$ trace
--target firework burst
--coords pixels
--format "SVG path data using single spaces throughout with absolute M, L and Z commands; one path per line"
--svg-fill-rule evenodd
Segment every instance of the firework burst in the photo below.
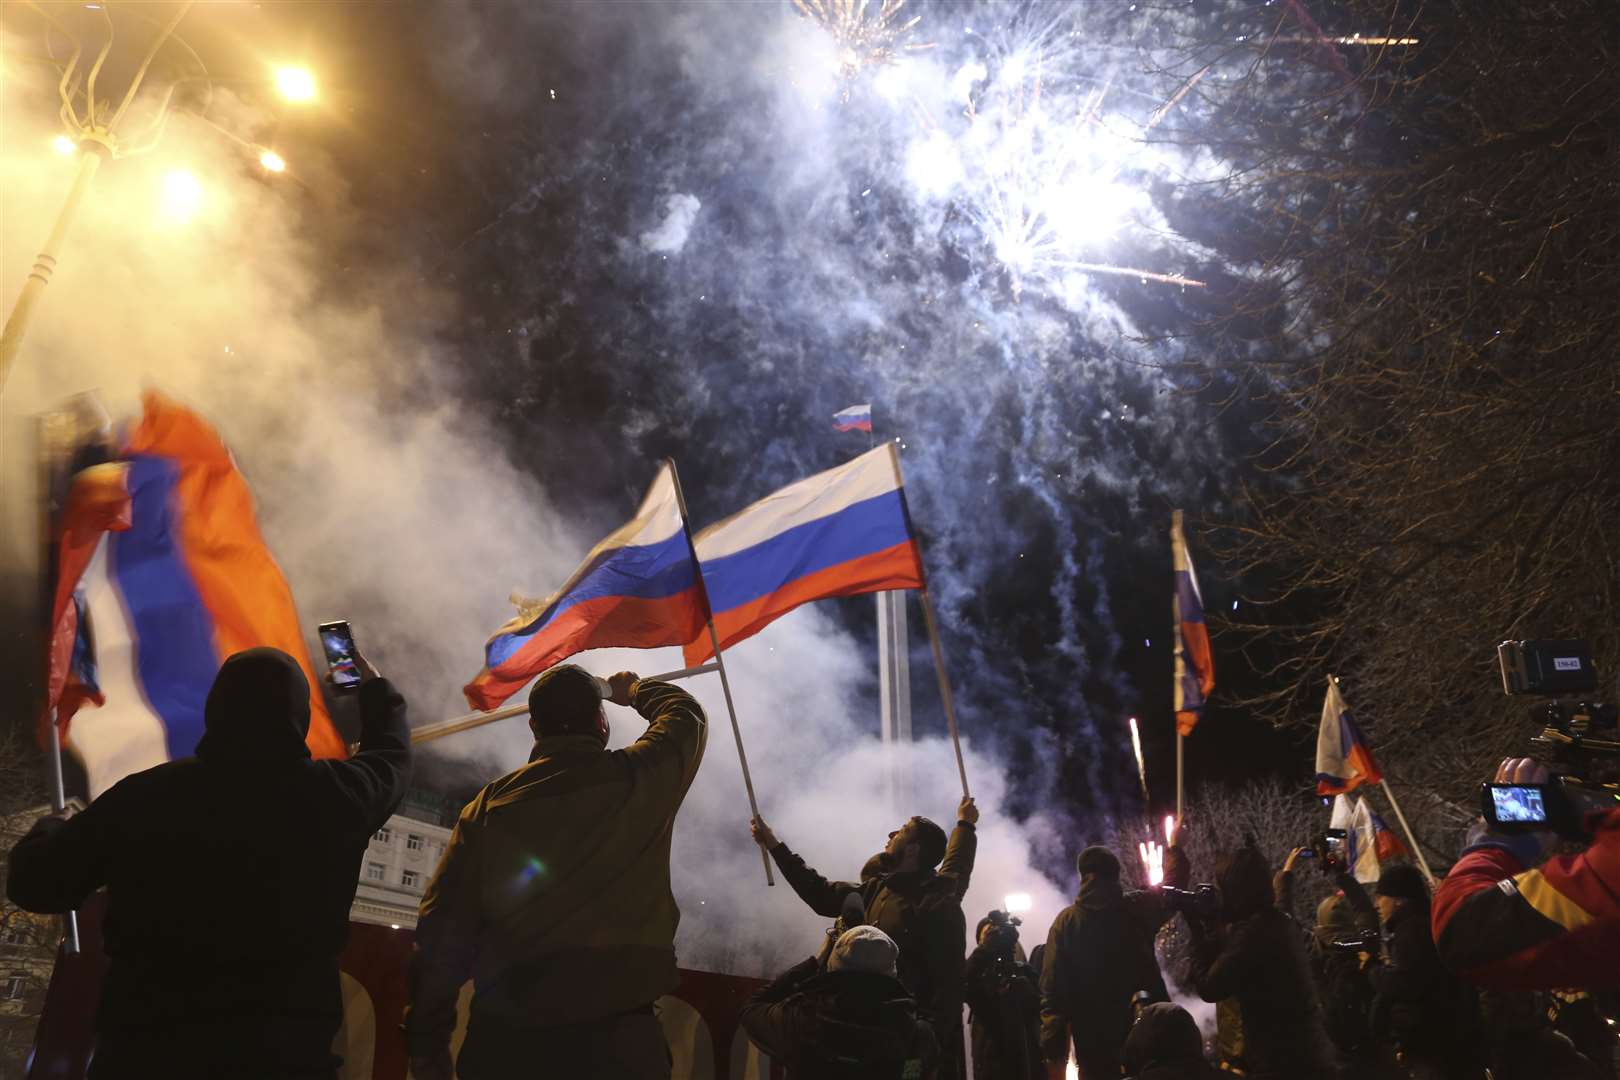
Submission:
M 847 100 L 849 84 L 866 69 L 896 62 L 903 53 L 933 48 L 933 43 L 908 41 L 922 17 L 915 15 L 903 20 L 899 17 L 906 0 L 882 0 L 876 7 L 868 0 L 793 0 L 794 5 L 801 14 L 827 31 L 837 44 L 839 74 L 845 85 L 844 95 Z

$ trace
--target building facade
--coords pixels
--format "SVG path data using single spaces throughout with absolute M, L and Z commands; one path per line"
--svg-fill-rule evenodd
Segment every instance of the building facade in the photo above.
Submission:
M 437 795 L 413 790 L 409 792 L 394 816 L 372 836 L 362 863 L 350 920 L 399 928 L 415 928 L 420 900 L 446 848 L 459 807 Z
M 0 1077 L 23 1077 L 54 964 L 62 925 L 60 917 L 38 915 L 20 910 L 0 895 Z M 10 849 L 50 807 L 41 806 L 0 819 L 0 877 L 6 872 Z

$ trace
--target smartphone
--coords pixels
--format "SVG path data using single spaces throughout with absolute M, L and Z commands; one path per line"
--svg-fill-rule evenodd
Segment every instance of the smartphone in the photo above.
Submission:
M 1330 828 L 1325 831 L 1324 844 L 1325 851 L 1330 859 L 1340 859 L 1344 854 L 1346 838 L 1346 830 L 1338 828 Z
M 1546 789 L 1546 785 L 1524 785 L 1489 783 L 1487 815 L 1493 825 L 1546 825 L 1549 821 L 1549 810 Z
M 319 623 L 318 631 L 333 685 L 338 692 L 350 692 L 357 689 L 361 681 L 361 676 L 356 659 L 356 649 L 349 623 L 341 620 Z

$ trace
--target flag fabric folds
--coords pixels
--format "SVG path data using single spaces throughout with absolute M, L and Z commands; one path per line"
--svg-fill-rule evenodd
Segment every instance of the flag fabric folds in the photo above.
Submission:
M 1175 641 L 1174 705 L 1178 735 L 1191 735 L 1215 686 L 1212 652 L 1197 579 L 1184 537 L 1181 512 L 1177 511 L 1173 514 L 1172 539 L 1174 579 L 1173 610 Z
M 315 757 L 344 757 L 347 747 L 328 716 L 308 655 L 290 589 L 259 533 L 250 489 L 216 432 L 196 414 L 156 394 L 147 394 L 141 419 L 115 461 L 84 468 L 74 479 L 56 526 L 57 576 L 48 649 L 47 695 L 66 745 L 85 766 L 92 799 L 130 773 L 191 754 L 203 733 L 205 699 L 223 659 L 244 648 L 266 646 L 281 649 L 297 659 L 311 685 L 309 747 Z
M 894 445 L 885 444 L 843 465 L 785 487 L 699 534 L 694 543 L 722 649 L 747 638 L 796 606 L 824 598 L 923 587 L 924 580 L 919 550 L 911 529 Z M 713 657 L 709 636 L 694 636 L 684 651 L 687 664 L 694 665 Z
M 1394 831 L 1390 829 L 1380 815 L 1369 807 L 1368 814 L 1372 828 L 1375 852 L 1380 862 L 1410 854 L 1408 847 Z
M 1378 783 L 1383 779 L 1381 771 L 1342 697 L 1336 681 L 1330 677 L 1321 717 L 1316 755 L 1317 793 L 1324 796 L 1351 791 L 1365 783 Z
M 849 407 L 834 414 L 833 421 L 835 430 L 841 432 L 858 430 L 869 433 L 873 431 L 872 408 L 870 404 L 862 404 Z
M 1358 797 L 1355 801 L 1350 838 L 1350 860 L 1356 880 L 1364 884 L 1376 883 L 1381 875 L 1381 854 L 1374 822 L 1376 818 L 1364 798 Z
M 486 642 L 484 667 L 463 690 L 474 709 L 493 710 L 542 671 L 581 651 L 607 647 L 648 648 L 686 644 L 701 634 L 706 621 L 702 595 L 682 517 L 672 466 L 662 464 L 635 517 L 598 544 L 561 588 L 541 602 L 512 597 L 520 612 Z

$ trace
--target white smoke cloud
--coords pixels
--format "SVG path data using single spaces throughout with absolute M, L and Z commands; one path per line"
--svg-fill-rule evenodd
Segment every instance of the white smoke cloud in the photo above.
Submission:
M 665 203 L 665 216 L 654 229 L 642 233 L 639 238 L 642 247 L 651 253 L 678 254 L 684 247 L 701 206 L 700 200 L 694 195 L 678 193 L 667 196 Z

